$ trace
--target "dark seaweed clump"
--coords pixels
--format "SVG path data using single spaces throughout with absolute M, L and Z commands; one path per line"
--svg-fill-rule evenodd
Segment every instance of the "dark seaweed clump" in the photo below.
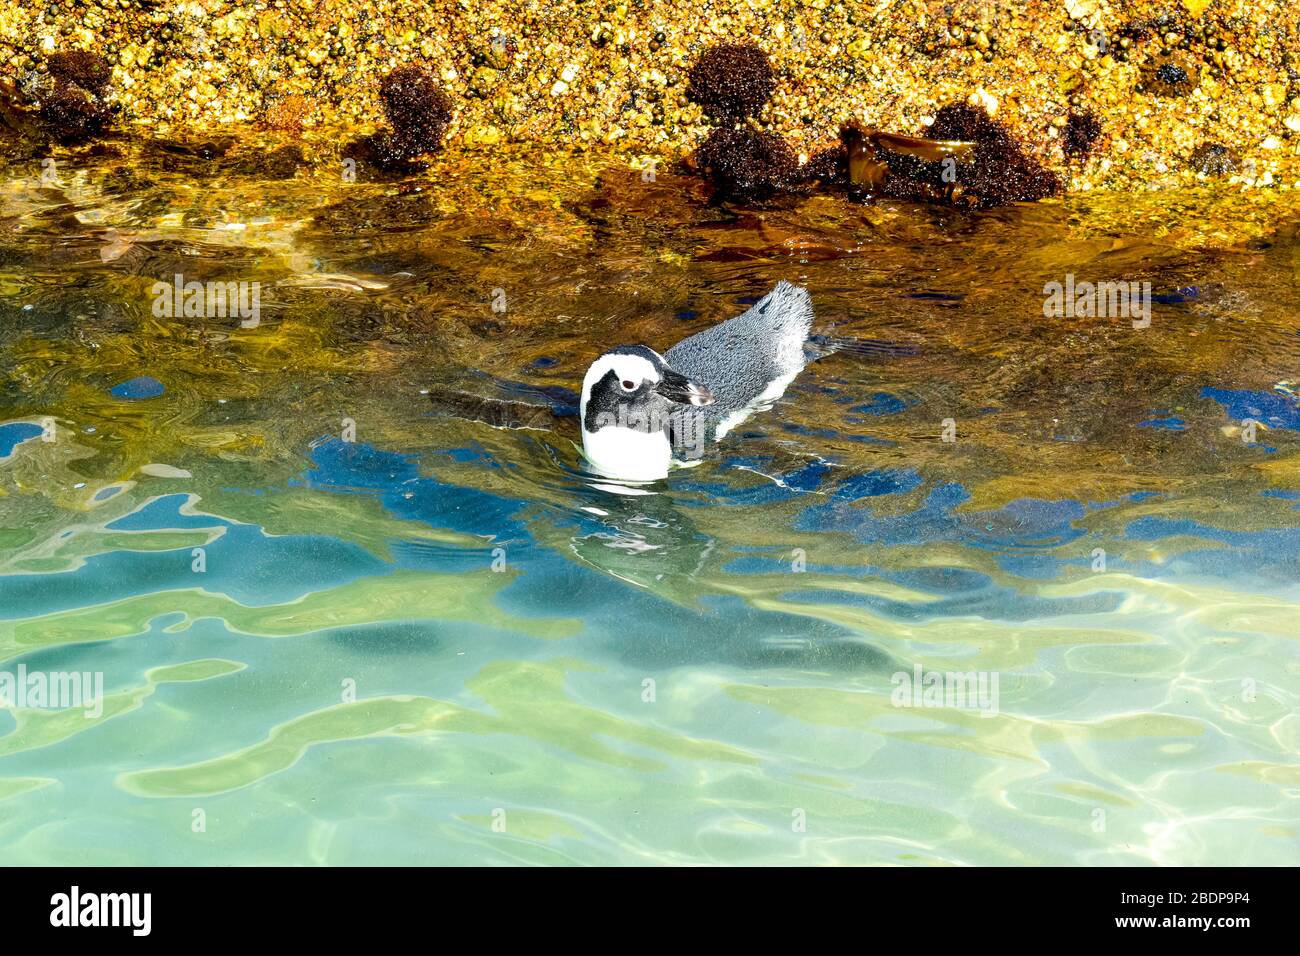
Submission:
M 703 52 L 690 72 L 687 96 L 714 119 L 733 122 L 746 117 L 756 116 L 771 97 L 775 84 L 774 72 L 766 54 L 753 44 L 722 44 L 710 48 Z
M 65 81 L 97 96 L 104 93 L 111 78 L 112 68 L 104 58 L 90 51 L 82 50 L 55 52 L 46 59 L 47 72 L 54 78 Z
M 42 98 L 40 114 L 43 120 L 51 126 L 55 138 L 64 143 L 82 142 L 101 133 L 111 122 L 112 114 L 108 107 L 92 95 L 64 80 L 56 80 L 52 90 Z
M 739 123 L 743 118 L 756 116 L 771 95 L 775 81 L 765 53 L 750 44 L 726 44 L 706 50 L 691 70 L 688 96 L 723 124 L 712 131 L 693 156 L 693 167 L 716 187 L 721 198 L 735 200 L 765 200 L 780 192 L 808 189 L 812 183 L 849 189 L 851 195 L 882 195 L 968 207 L 984 207 L 1039 199 L 1061 192 L 1062 184 L 1058 176 L 1025 152 L 1002 125 L 993 120 L 984 110 L 962 103 L 941 108 L 927 135 L 929 139 L 974 142 L 974 149 L 899 143 L 906 137 L 890 136 L 851 124 L 841 131 L 841 145 L 816 154 L 804 170 L 783 138 Z M 1101 131 L 1094 118 L 1079 119 L 1075 130 L 1078 142 L 1088 148 Z
M 1101 133 L 1101 126 L 1096 116 L 1090 110 L 1082 113 L 1070 113 L 1064 128 L 1062 147 L 1066 157 L 1082 159 L 1090 153 Z
M 746 127 L 714 129 L 694 154 L 694 163 L 699 170 L 718 190 L 720 198 L 742 200 L 764 200 L 791 188 L 799 178 L 798 160 L 792 149 L 780 136 Z
M 393 70 L 382 81 L 379 92 L 385 115 L 391 127 L 395 147 L 411 158 L 421 154 L 436 152 L 442 146 L 442 140 L 451 120 L 451 103 L 427 70 L 417 66 L 407 66 Z
M 991 118 L 983 109 L 962 102 L 944 107 L 938 111 L 928 134 L 931 139 L 973 141 L 977 144 L 972 162 L 955 164 L 956 181 L 970 204 L 984 207 L 1024 201 L 1035 201 L 1061 192 L 1062 184 L 1058 176 L 1024 151 L 1004 126 Z M 924 163 L 924 178 L 936 185 L 942 184 L 943 163 Z
M 58 141 L 65 143 L 83 142 L 103 132 L 111 124 L 113 113 L 103 99 L 111 74 L 111 67 L 102 57 L 90 51 L 78 50 L 51 54 L 45 62 L 53 84 L 41 97 L 40 115 Z
M 961 208 L 989 207 L 1020 201 L 1034 201 L 1062 191 L 1060 178 L 1022 150 L 1003 125 L 993 120 L 983 109 L 962 103 L 942 108 L 925 136 L 930 141 L 953 140 L 976 144 L 967 157 L 957 153 L 943 159 L 926 159 L 912 150 L 905 152 L 890 148 L 888 136 L 876 140 L 876 132 L 851 122 L 841 129 L 841 143 L 814 154 L 802 171 L 804 180 L 835 190 L 846 189 L 851 198 L 862 199 L 878 196 L 951 205 Z M 867 160 L 868 183 L 854 180 L 850 168 L 853 155 Z
M 848 185 L 848 150 L 842 140 L 834 146 L 823 149 L 813 154 L 802 171 L 802 178 L 809 183 L 823 185 L 829 187 L 843 187 Z M 843 140 L 843 129 L 840 136 Z
M 420 159 L 421 151 L 389 130 L 381 130 L 373 134 L 361 137 L 353 142 L 345 153 L 347 157 L 389 174 L 406 175 L 428 169 L 430 164 Z
M 753 44 L 722 44 L 705 49 L 691 70 L 687 94 L 710 117 L 722 125 L 712 131 L 694 154 L 693 163 L 697 171 L 715 186 L 719 198 L 743 201 L 762 201 L 791 188 L 799 179 L 798 161 L 793 151 L 780 136 L 743 125 L 743 121 L 758 114 L 771 96 L 774 86 L 774 72 L 765 53 Z
M 379 94 L 385 115 L 391 127 L 353 141 L 347 149 L 345 155 L 386 173 L 404 175 L 420 171 L 429 167 L 420 157 L 439 150 L 452 116 L 451 102 L 438 86 L 432 75 L 424 68 L 412 65 L 393 70 L 381 82 Z

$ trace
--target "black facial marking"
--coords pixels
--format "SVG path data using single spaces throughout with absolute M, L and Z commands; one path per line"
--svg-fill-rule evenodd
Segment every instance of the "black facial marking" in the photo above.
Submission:
M 583 427 L 588 432 L 595 432 L 605 426 L 619 426 L 649 433 L 657 421 L 648 401 L 650 390 L 645 382 L 639 382 L 633 391 L 623 389 L 618 375 L 612 368 L 592 386 L 583 421 Z

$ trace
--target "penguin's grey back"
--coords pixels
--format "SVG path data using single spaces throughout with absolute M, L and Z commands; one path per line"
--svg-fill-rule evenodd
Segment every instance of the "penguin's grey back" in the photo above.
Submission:
M 721 436 L 751 412 L 777 398 L 806 364 L 805 343 L 810 333 L 813 316 L 811 297 L 806 289 L 781 280 L 774 289 L 744 313 L 688 337 L 668 350 L 663 357 L 671 368 L 709 388 L 715 399 L 714 404 L 689 410 L 710 439 Z

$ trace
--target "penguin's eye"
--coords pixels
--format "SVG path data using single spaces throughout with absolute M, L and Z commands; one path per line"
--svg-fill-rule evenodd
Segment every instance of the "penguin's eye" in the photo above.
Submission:
M 621 383 L 623 389 L 627 391 L 632 391 L 636 388 L 636 384 L 631 380 L 623 380 Z

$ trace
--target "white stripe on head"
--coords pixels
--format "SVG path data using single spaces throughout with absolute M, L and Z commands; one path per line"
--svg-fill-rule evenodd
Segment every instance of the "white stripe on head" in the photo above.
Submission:
M 581 402 L 584 407 L 590 397 L 593 386 L 613 370 L 620 382 L 631 381 L 638 387 L 646 380 L 657 383 L 661 376 L 653 363 L 639 355 L 615 353 L 610 352 L 603 355 L 592 364 L 584 378 L 581 397 Z

